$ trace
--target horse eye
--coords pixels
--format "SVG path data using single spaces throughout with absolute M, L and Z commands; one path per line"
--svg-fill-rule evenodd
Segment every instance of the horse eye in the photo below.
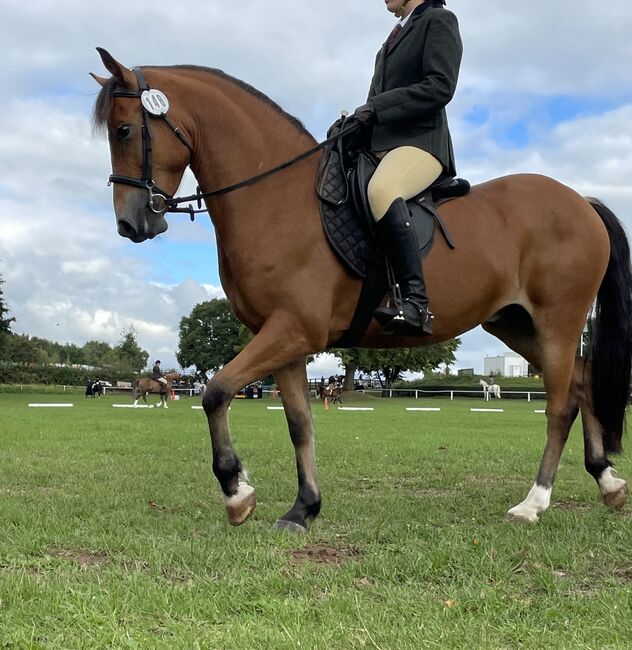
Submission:
M 130 127 L 126 125 L 122 125 L 124 126 L 119 126 L 116 131 L 116 135 L 118 141 L 123 140 L 129 136 L 130 132 Z

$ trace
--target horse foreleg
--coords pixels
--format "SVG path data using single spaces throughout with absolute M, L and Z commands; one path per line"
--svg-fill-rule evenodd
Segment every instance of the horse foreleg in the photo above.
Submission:
M 228 408 L 234 396 L 240 389 L 258 379 L 265 376 L 314 351 L 305 347 L 305 339 L 296 333 L 293 338 L 289 315 L 284 315 L 283 319 L 273 322 L 269 320 L 245 348 L 210 380 L 203 397 L 203 407 L 208 420 L 210 430 L 213 456 L 213 471 L 222 489 L 229 520 L 232 525 L 240 525 L 248 518 L 255 508 L 256 500 L 254 488 L 249 484 L 248 477 L 234 449 L 230 435 L 227 418 Z
M 295 451 L 298 479 L 298 494 L 295 502 L 291 509 L 276 521 L 275 528 L 295 532 L 306 532 L 309 524 L 319 514 L 321 501 L 318 483 L 315 456 L 313 423 L 307 389 L 307 378 L 305 360 L 301 359 L 286 366 L 275 373 L 275 378 L 279 384 L 290 435 Z

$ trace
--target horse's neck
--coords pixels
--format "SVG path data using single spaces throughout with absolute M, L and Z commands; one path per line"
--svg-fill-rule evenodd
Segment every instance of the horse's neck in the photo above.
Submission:
M 196 126 L 195 149 L 191 167 L 203 191 L 211 191 L 243 181 L 274 167 L 310 148 L 315 143 L 311 137 L 299 131 L 288 118 L 262 99 L 253 95 L 233 82 L 220 76 L 213 75 L 213 82 L 204 86 L 203 96 L 196 104 L 194 120 Z M 247 191 L 238 191 L 209 201 L 212 219 L 218 212 L 218 219 L 213 221 L 216 227 L 245 211 L 252 202 L 252 194 Z

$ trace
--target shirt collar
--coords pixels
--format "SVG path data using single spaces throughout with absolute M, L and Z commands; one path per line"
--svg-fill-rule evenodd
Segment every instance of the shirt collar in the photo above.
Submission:
M 417 7 L 409 14 L 405 17 L 401 19 L 399 23 L 402 28 L 405 27 L 406 23 L 411 19 L 413 15 L 417 15 L 420 14 L 432 5 L 426 1 Z

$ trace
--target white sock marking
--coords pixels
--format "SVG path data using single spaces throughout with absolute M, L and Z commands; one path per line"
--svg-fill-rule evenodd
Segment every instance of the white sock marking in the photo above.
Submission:
M 254 487 L 251 486 L 243 480 L 240 480 L 238 490 L 236 494 L 230 497 L 224 496 L 225 503 L 228 507 L 236 505 L 240 503 L 254 492 Z
M 526 498 L 523 502 L 509 510 L 508 515 L 531 522 L 537 522 L 538 516 L 549 508 L 552 489 L 538 486 L 535 482 Z
M 607 495 L 605 494 L 616 492 L 626 484 L 625 480 L 615 477 L 616 471 L 611 467 L 607 467 L 602 473 L 598 480 L 598 484 L 602 495 Z

